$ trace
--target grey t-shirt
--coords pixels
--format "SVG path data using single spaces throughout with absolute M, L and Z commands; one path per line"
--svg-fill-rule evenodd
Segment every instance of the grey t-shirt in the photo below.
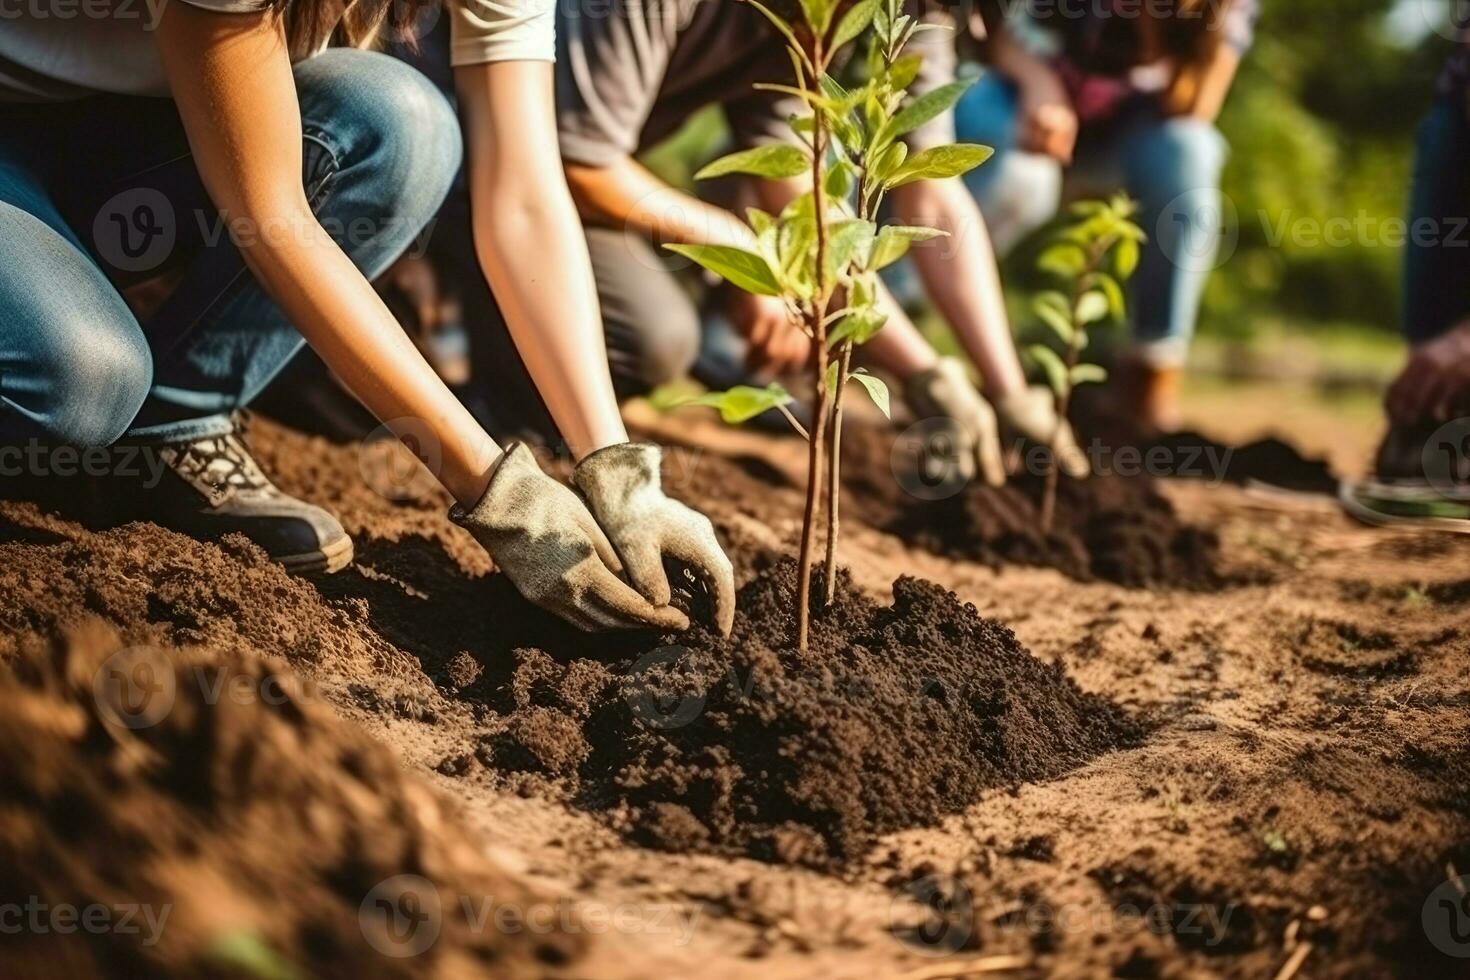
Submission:
M 561 147 L 565 160 L 598 167 L 651 147 L 676 131 L 694 113 L 710 105 L 722 106 L 738 148 L 792 139 L 787 119 L 801 108 L 798 100 L 751 88 L 757 82 L 792 83 L 792 68 L 780 36 L 753 6 L 731 0 L 562 0 L 557 13 L 557 105 Z M 947 31 L 918 33 L 908 50 L 925 55 L 922 70 L 912 89 L 916 95 L 954 79 L 954 41 Z M 947 114 L 909 135 L 910 144 L 917 148 L 953 141 L 953 121 Z

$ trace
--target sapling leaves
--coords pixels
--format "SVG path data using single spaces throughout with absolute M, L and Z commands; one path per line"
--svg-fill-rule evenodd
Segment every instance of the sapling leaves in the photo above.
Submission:
M 891 417 L 890 393 L 886 384 L 880 379 L 868 373 L 861 368 L 849 375 L 849 380 L 856 382 L 862 386 L 874 404 L 885 417 Z
M 1073 367 L 1070 373 L 1070 381 L 1073 387 L 1086 383 L 1101 383 L 1107 380 L 1108 375 L 1106 370 L 1098 364 L 1082 363 Z
M 1106 296 L 1098 291 L 1089 291 L 1081 296 L 1077 303 L 1076 316 L 1079 324 L 1086 325 L 1108 318 L 1110 311 L 1109 301 Z
M 918 226 L 889 225 L 883 228 L 878 234 L 865 267 L 871 271 L 879 270 L 893 263 L 906 254 L 912 243 L 947 236 L 947 233 L 936 229 Z
M 781 296 L 781 286 L 767 262 L 760 255 L 730 246 L 672 244 L 666 246 L 669 250 L 685 256 L 709 271 L 747 292 L 769 296 Z
M 880 5 L 880 0 L 861 0 L 843 16 L 832 39 L 832 46 L 835 51 L 859 37 L 872 23 Z
M 976 144 L 955 144 L 928 148 L 909 158 L 887 178 L 886 185 L 889 190 L 922 180 L 951 178 L 968 172 L 988 160 L 994 153 L 992 148 Z
M 695 174 L 695 179 L 705 180 L 738 173 L 773 179 L 783 179 L 795 177 L 805 173 L 810 169 L 810 158 L 801 148 L 787 144 L 777 144 L 757 147 L 730 154 L 714 161 L 704 167 Z
M 861 346 L 871 340 L 886 323 L 888 315 L 872 307 L 853 309 L 840 319 L 831 329 L 828 334 L 828 345 L 832 348 L 849 339 L 855 346 Z
M 721 392 L 714 392 L 677 401 L 672 406 L 694 405 L 716 409 L 725 423 L 733 425 L 742 424 L 769 410 L 780 408 L 793 403 L 794 399 L 780 384 L 772 383 L 763 388 L 740 385 Z
M 1052 390 L 1059 393 L 1068 390 L 1069 372 L 1060 355 L 1048 346 L 1038 344 L 1028 347 L 1028 353 L 1042 369 Z
M 950 109 L 973 83 L 974 79 L 965 79 L 941 86 L 914 99 L 891 118 L 881 129 L 875 142 L 885 144 L 922 126 Z

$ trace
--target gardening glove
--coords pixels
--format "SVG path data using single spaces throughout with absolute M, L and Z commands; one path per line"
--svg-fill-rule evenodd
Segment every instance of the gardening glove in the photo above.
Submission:
M 1049 389 L 1037 386 L 1017 391 L 996 401 L 994 406 L 1002 426 L 1032 442 L 1050 449 L 1062 473 L 1074 479 L 1083 479 L 1090 473 L 1090 467 L 1086 456 L 1078 445 L 1070 424 L 1057 416 L 1054 396 Z
M 905 383 L 905 401 L 919 421 L 939 419 L 958 449 L 957 460 L 961 476 L 968 481 L 978 473 L 992 486 L 1004 485 L 1006 476 L 1003 462 L 996 414 L 971 383 L 962 363 L 955 358 L 945 357 L 933 368 L 914 375 Z
M 519 443 L 512 445 L 501 460 L 482 499 L 468 512 L 458 505 L 451 510 L 450 518 L 470 531 L 524 598 L 586 631 L 650 628 L 682 630 L 689 626 L 688 617 L 674 607 L 654 605 L 617 576 L 622 567 L 611 544 L 577 493 L 542 473 L 528 447 Z
M 732 565 L 718 543 L 712 524 L 705 516 L 664 495 L 661 486 L 661 449 L 655 445 L 623 443 L 595 451 L 575 468 L 572 479 L 621 558 L 631 583 L 646 599 L 661 607 L 671 601 L 671 589 L 662 563 L 665 555 L 685 563 L 704 580 L 712 597 L 715 624 L 726 637 L 731 633 L 735 609 L 735 589 Z

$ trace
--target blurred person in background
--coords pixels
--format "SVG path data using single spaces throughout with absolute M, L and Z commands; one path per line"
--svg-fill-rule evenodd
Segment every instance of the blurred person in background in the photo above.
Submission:
M 371 45 L 383 27 L 406 29 L 422 5 L 378 0 L 342 5 L 324 0 L 186 0 L 142 17 L 57 18 L 41 4 L 5 21 L 0 48 L 0 441 L 99 448 L 123 440 L 164 463 L 155 486 L 115 473 L 107 489 L 121 519 L 146 519 L 205 540 L 241 533 L 289 568 L 335 570 L 352 561 L 352 542 L 335 517 L 274 487 L 238 436 L 236 418 L 308 340 L 344 386 L 426 463 L 457 503 L 450 515 L 473 535 L 525 597 L 584 629 L 686 627 L 689 619 L 671 605 L 662 557 L 680 558 L 707 579 L 720 628 L 729 632 L 734 600 L 732 570 L 707 519 L 662 495 L 656 447 L 629 444 L 613 397 L 585 242 L 561 171 L 553 113 L 551 11 L 541 0 L 456 0 L 453 9 L 460 95 L 472 108 L 473 204 L 495 216 L 477 226 L 480 255 L 537 384 L 579 450 L 574 490 L 543 474 L 526 445 L 499 446 L 417 351 L 369 283 L 410 246 L 443 200 L 461 157 L 460 130 L 445 100 L 421 74 L 381 53 L 327 44 Z
M 996 157 L 964 178 L 980 204 L 996 247 L 1003 255 L 1054 217 L 1064 197 L 1099 196 L 1123 189 L 1140 202 L 1139 222 L 1149 236 L 1132 289 L 1133 344 L 1120 365 L 1119 380 L 1127 410 L 1146 435 L 1178 428 L 1180 382 L 1209 270 L 1213 267 L 1222 216 L 1220 182 L 1228 147 L 1214 124 L 1252 37 L 1258 11 L 1256 0 L 1098 0 L 1092 3 L 985 4 L 989 37 L 981 48 L 986 72 L 955 108 L 956 133 L 961 140 L 995 147 Z
M 1437 82 L 1436 98 L 1418 133 L 1408 211 L 1401 329 L 1409 345 L 1407 362 L 1389 388 L 1385 402 L 1388 430 L 1378 450 L 1372 478 L 1342 484 L 1341 499 L 1349 512 L 1366 522 L 1383 525 L 1412 524 L 1470 533 L 1470 32 L 1468 28 Z

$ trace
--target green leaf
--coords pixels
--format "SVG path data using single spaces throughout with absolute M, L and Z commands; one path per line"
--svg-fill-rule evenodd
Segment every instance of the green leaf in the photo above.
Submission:
M 265 980 L 298 980 L 302 975 L 270 945 L 266 939 L 253 929 L 239 927 L 215 938 L 207 948 L 206 957 L 223 967 L 231 968 L 229 972 Z
M 834 391 L 837 385 L 837 379 L 840 366 L 839 361 L 833 360 L 828 367 L 825 378 L 828 392 Z
M 1027 350 L 1030 355 L 1044 371 L 1049 385 L 1054 392 L 1060 393 L 1069 389 L 1069 378 L 1066 366 L 1062 359 L 1054 350 L 1044 345 L 1031 345 Z
M 1079 323 L 1083 325 L 1094 323 L 1107 317 L 1109 313 L 1109 303 L 1107 297 L 1101 292 L 1094 290 L 1088 292 L 1081 296 L 1078 302 L 1076 315 Z
M 725 423 L 735 425 L 741 424 L 771 409 L 791 404 L 795 399 L 778 383 L 772 383 L 763 388 L 741 385 L 722 392 L 714 392 L 682 401 L 677 404 L 702 406 L 716 409 Z
M 886 324 L 887 315 L 871 307 L 853 310 L 836 323 L 828 333 L 828 347 L 835 347 L 843 341 L 849 340 L 856 346 L 860 346 L 871 340 Z
M 926 149 L 911 157 L 886 180 L 886 186 L 891 189 L 921 180 L 950 178 L 961 175 L 977 167 L 993 156 L 993 148 L 975 144 L 953 144 Z
M 832 47 L 834 51 L 855 39 L 869 27 L 879 6 L 880 0 L 862 0 L 844 15 L 832 40 Z
M 1042 270 L 1064 278 L 1074 278 L 1082 274 L 1086 267 L 1087 257 L 1083 249 L 1077 245 L 1070 242 L 1064 242 L 1047 247 L 1037 260 L 1037 265 Z
M 916 78 L 922 64 L 923 56 L 916 54 L 902 56 L 895 61 L 888 72 L 888 83 L 894 91 L 904 91 L 911 85 Z
M 781 294 L 781 289 L 775 275 L 766 261 L 760 255 L 731 246 L 670 244 L 664 247 L 670 251 L 683 255 L 739 288 L 754 294 L 774 296 Z
M 975 79 L 963 79 L 934 89 L 914 99 L 890 119 L 883 127 L 878 142 L 884 144 L 914 130 L 949 110 L 973 83 Z
M 1052 329 L 1064 343 L 1070 345 L 1074 337 L 1074 329 L 1069 312 L 1061 311 L 1051 304 L 1044 304 L 1038 301 L 1034 305 L 1034 309 L 1037 315 L 1045 325 Z
M 805 19 L 817 36 L 825 36 L 831 24 L 832 13 L 836 5 L 836 0 L 800 0 Z
M 1122 238 L 1112 252 L 1114 273 L 1120 281 L 1125 281 L 1131 278 L 1138 266 L 1140 259 L 1140 249 L 1138 241 L 1132 238 Z
M 829 228 L 829 240 L 826 255 L 828 266 L 826 271 L 829 285 L 845 272 L 855 256 L 868 254 L 876 230 L 872 222 L 855 219 L 836 223 Z
M 1108 273 L 1098 272 L 1093 275 L 1093 285 L 1104 294 L 1107 298 L 1110 313 L 1114 319 L 1121 320 L 1126 316 L 1126 304 L 1124 292 L 1118 281 Z
M 846 161 L 839 161 L 831 166 L 827 171 L 824 181 L 824 188 L 828 196 L 835 200 L 845 201 L 850 195 L 853 184 L 852 178 L 853 174 L 852 165 Z
M 773 144 L 737 152 L 713 161 L 695 174 L 696 180 L 705 180 L 737 173 L 748 174 L 773 179 L 784 179 L 801 175 L 810 169 L 812 163 L 806 152 L 795 146 L 784 144 Z
M 1107 380 L 1108 375 L 1106 370 L 1099 365 L 1085 363 L 1074 366 L 1071 373 L 1071 382 L 1074 387 L 1086 383 L 1101 383 Z
M 861 368 L 849 376 L 849 380 L 857 382 L 864 388 L 875 405 L 885 417 L 891 418 L 890 390 L 882 380 L 868 373 Z
M 872 179 L 878 183 L 886 183 L 888 177 L 903 165 L 906 159 L 908 151 L 907 145 L 900 142 L 892 145 L 880 155 L 873 168 Z
M 886 267 L 901 258 L 909 249 L 912 243 L 947 236 L 947 233 L 935 229 L 917 226 L 888 225 L 878 233 L 866 268 L 874 271 Z

